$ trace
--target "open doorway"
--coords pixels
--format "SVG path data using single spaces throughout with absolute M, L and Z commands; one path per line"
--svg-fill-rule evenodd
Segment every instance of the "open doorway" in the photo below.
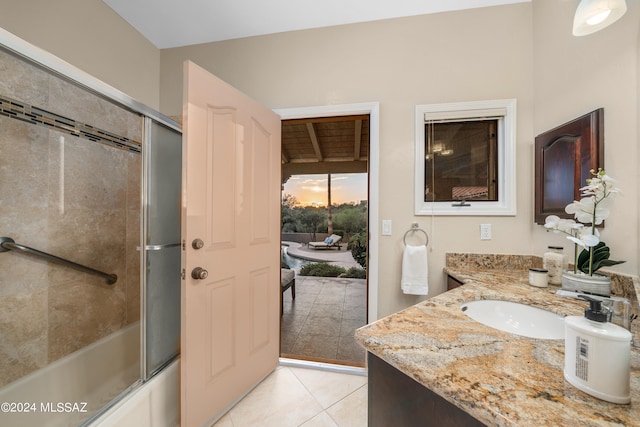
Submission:
M 369 219 L 369 176 L 370 114 L 353 114 L 327 117 L 313 117 L 282 120 L 282 178 L 283 183 L 282 236 L 283 288 L 281 334 L 281 357 L 359 366 L 365 366 L 365 352 L 353 339 L 354 330 L 367 323 L 367 254 Z

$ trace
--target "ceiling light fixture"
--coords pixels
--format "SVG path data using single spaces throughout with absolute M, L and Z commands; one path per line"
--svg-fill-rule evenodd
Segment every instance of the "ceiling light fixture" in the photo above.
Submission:
M 581 0 L 576 10 L 573 25 L 573 36 L 582 36 L 594 33 L 610 25 L 622 17 L 627 10 L 626 0 Z

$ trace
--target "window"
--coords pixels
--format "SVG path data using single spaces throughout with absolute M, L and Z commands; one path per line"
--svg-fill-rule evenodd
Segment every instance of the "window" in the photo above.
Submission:
M 415 215 L 515 215 L 515 99 L 459 103 L 422 105 L 416 106 L 415 127 Z

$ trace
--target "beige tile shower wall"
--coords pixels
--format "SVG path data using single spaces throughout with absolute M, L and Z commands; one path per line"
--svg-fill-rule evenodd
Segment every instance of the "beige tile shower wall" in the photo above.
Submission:
M 105 285 L 104 279 L 13 252 L 0 252 L 0 386 L 21 377 L 93 342 L 139 319 L 140 260 L 138 249 L 140 238 L 140 194 L 141 156 L 32 124 L 0 116 L 0 235 L 13 238 L 16 242 L 117 275 L 119 280 L 112 286 Z M 135 140 L 141 141 L 141 118 L 4 53 L 0 53 L 0 94 L 16 99 Z

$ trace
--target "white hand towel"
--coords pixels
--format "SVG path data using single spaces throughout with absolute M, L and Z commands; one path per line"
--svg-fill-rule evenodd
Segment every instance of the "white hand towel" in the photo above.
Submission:
M 428 295 L 428 273 L 427 250 L 426 245 L 416 246 L 407 245 L 404 249 L 402 263 L 402 269 L 401 288 L 404 294 L 421 295 Z

